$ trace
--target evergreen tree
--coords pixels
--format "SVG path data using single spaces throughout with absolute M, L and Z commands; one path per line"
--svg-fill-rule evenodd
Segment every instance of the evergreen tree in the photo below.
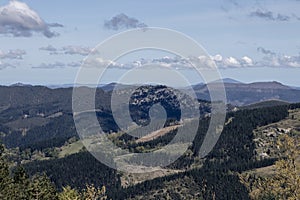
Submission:
M 34 175 L 29 185 L 28 189 L 29 195 L 29 199 L 42 200 L 53 200 L 58 199 L 57 193 L 54 185 L 46 175 L 44 174 L 41 175 L 37 174 L 38 175 Z
M 30 181 L 29 177 L 24 168 L 20 166 L 18 166 L 13 174 L 13 181 L 11 185 L 11 188 L 9 196 L 13 199 L 28 199 L 28 188 Z
M 281 153 L 281 159 L 275 163 L 275 175 L 268 177 L 258 177 L 254 183 L 256 185 L 252 191 L 253 195 L 253 199 L 257 199 L 292 200 L 300 200 L 300 172 L 296 165 L 296 160 L 300 154 L 300 149 L 299 136 L 292 137 L 286 134 L 281 136 L 278 142 L 278 147 Z
M 101 188 L 97 188 L 93 185 L 86 185 L 86 188 L 83 194 L 84 200 L 106 200 L 107 198 L 106 194 L 105 196 L 106 190 L 105 186 L 104 186 L 100 189 Z
M 69 186 L 65 187 L 63 187 L 63 191 L 59 194 L 59 200 L 79 200 L 83 199 L 81 197 L 81 195 L 77 190 L 73 189 Z
M 11 178 L 10 178 L 8 162 L 7 164 L 6 160 L 2 157 L 4 157 L 4 149 L 5 151 L 4 145 L 0 144 L 0 199 L 6 199 L 7 196 L 10 192 L 10 190 L 12 182 Z

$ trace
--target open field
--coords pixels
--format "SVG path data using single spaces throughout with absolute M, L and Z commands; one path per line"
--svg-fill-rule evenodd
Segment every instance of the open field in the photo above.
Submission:
M 59 153 L 59 157 L 61 158 L 66 156 L 69 155 L 76 153 L 77 153 L 84 147 L 81 141 L 79 141 L 81 140 L 77 141 L 73 143 L 66 146 L 61 147 L 61 151 Z

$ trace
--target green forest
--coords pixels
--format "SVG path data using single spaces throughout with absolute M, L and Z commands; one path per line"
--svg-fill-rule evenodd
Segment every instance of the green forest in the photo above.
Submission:
M 150 199 L 180 199 L 184 196 L 190 195 L 190 199 L 253 199 L 252 190 L 259 190 L 259 187 L 254 187 L 255 183 L 262 182 L 264 178 L 252 176 L 246 180 L 241 178 L 243 173 L 250 170 L 278 164 L 280 158 L 272 158 L 259 160 L 255 159 L 255 147 L 253 130 L 258 127 L 278 122 L 288 117 L 290 111 L 300 108 L 300 104 L 292 104 L 251 109 L 242 109 L 227 114 L 226 120 L 231 120 L 225 127 L 214 149 L 203 160 L 198 158 L 199 150 L 209 123 L 209 117 L 200 120 L 199 129 L 193 143 L 185 155 L 181 156 L 176 162 L 166 168 L 179 171 L 169 175 L 159 177 L 124 187 L 121 183 L 121 178 L 123 174 L 102 164 L 83 148 L 77 153 L 60 158 L 55 156 L 45 160 L 39 160 L 11 165 L 12 159 L 7 148 L 1 145 L 1 168 L 0 177 L 1 199 L 89 199 L 88 195 L 94 195 L 96 199 L 139 199 L 144 196 Z M 171 131 L 165 135 L 150 141 L 136 144 L 131 141 L 135 139 L 120 133 L 113 141 L 119 143 L 124 148 L 132 149 L 133 152 L 140 152 L 153 149 L 167 144 L 177 131 Z M 36 145 L 30 146 L 30 152 L 49 150 L 49 146 L 42 147 L 38 145 L 41 137 L 37 137 L 27 141 L 36 141 Z M 58 130 L 65 133 L 64 137 L 71 137 L 72 128 L 64 124 Z M 265 199 L 282 199 L 273 194 L 264 196 Z M 29 146 L 25 146 L 19 149 L 20 152 L 27 150 Z M 291 158 L 283 156 L 282 162 Z M 299 174 L 294 174 L 294 175 L 299 182 Z M 47 126 L 55 126 L 55 121 Z M 72 124 L 71 120 L 64 122 Z M 49 133 L 54 129 L 48 128 Z M 293 152 L 298 156 L 300 152 Z M 32 132 L 37 131 L 33 128 Z M 47 131 L 44 136 L 47 137 Z

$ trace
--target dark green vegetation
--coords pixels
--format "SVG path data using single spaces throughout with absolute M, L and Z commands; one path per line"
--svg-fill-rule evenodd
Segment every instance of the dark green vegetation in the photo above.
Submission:
M 63 187 L 70 186 L 73 188 L 83 189 L 86 184 L 93 184 L 100 187 L 105 185 L 109 194 L 109 195 L 113 195 L 120 187 L 120 175 L 114 170 L 106 166 L 95 159 L 90 153 L 86 152 L 81 152 L 63 158 L 44 161 L 37 161 L 26 164 L 24 166 L 27 171 L 31 176 L 38 172 L 44 172 L 52 179 L 59 190 Z
M 9 169 L 9 164 L 5 156 L 6 150 L 2 144 L 0 144 L 0 199 L 7 200 L 13 199 L 14 200 L 29 199 L 56 200 L 83 200 L 94 199 L 103 200 L 107 199 L 105 186 L 99 187 L 95 187 L 92 183 L 91 185 L 87 184 L 84 189 L 80 190 L 73 189 L 69 186 L 63 187 L 63 191 L 58 192 L 55 186 L 48 177 L 44 174 L 36 174 L 30 177 L 22 166 L 18 166 L 11 171 Z
M 257 126 L 261 126 L 278 121 L 285 118 L 288 114 L 289 106 L 279 106 L 274 107 L 250 110 L 243 110 L 233 113 L 228 113 L 228 118 L 233 117 L 233 120 L 225 128 L 217 144 L 211 153 L 205 159 L 202 167 L 198 169 L 194 169 L 165 177 L 158 178 L 141 183 L 123 190 L 124 197 L 137 199 L 150 191 L 156 191 L 157 195 L 159 189 L 166 188 L 172 191 L 172 195 L 180 195 L 180 192 L 173 191 L 171 186 L 167 187 L 169 181 L 170 182 L 176 180 L 194 180 L 187 183 L 182 182 L 179 184 L 189 184 L 196 185 L 201 188 L 205 188 L 205 190 L 200 193 L 200 197 L 194 198 L 213 199 L 214 196 L 217 199 L 249 199 L 247 190 L 244 185 L 239 182 L 239 179 L 236 173 L 243 171 L 273 164 L 275 160 L 256 161 L 254 157 L 254 149 L 255 145 L 253 141 L 253 131 Z M 181 168 L 183 167 L 189 169 L 189 167 L 195 160 L 201 144 L 201 139 L 203 134 L 200 130 L 197 137 L 200 139 L 196 139 L 192 148 L 194 155 L 187 157 L 183 157 L 174 163 L 172 167 Z
M 270 159 L 256 160 L 254 137 L 253 131 L 258 127 L 279 121 L 286 118 L 289 110 L 299 108 L 300 104 L 274 105 L 268 107 L 258 106 L 227 113 L 226 124 L 219 140 L 212 152 L 203 159 L 198 158 L 201 145 L 210 121 L 209 117 L 203 117 L 200 121 L 199 129 L 193 144 L 185 154 L 167 168 L 171 170 L 177 170 L 177 173 L 149 180 L 127 187 L 122 187 L 120 179 L 123 175 L 107 167 L 99 162 L 83 149 L 78 153 L 58 158 L 58 153 L 62 147 L 77 140 L 71 109 L 71 88 L 51 90 L 43 87 L 12 87 L 12 91 L 5 87 L 1 87 L 0 91 L 6 91 L 1 100 L 0 125 L 0 137 L 8 149 L 5 156 L 11 164 L 11 168 L 18 172 L 15 163 L 24 167 L 31 178 L 29 182 L 34 182 L 37 173 L 44 173 L 48 176 L 38 176 L 37 180 L 46 178 L 49 190 L 62 191 L 63 187 L 69 186 L 81 190 L 88 184 L 93 184 L 97 187 L 106 186 L 108 196 L 113 199 L 185 199 L 234 199 L 249 199 L 248 189 L 240 182 L 237 174 L 246 171 L 275 164 L 276 159 Z M 137 143 L 133 142 L 136 139 L 125 134 L 117 134 L 111 138 L 117 144 L 123 148 L 129 149 L 133 152 L 139 152 L 150 151 L 166 144 L 175 136 L 177 130 L 173 130 L 151 141 Z M 118 128 L 114 122 L 108 105 L 110 94 L 99 89 L 96 96 L 99 120 L 107 132 L 117 132 Z M 10 179 L 1 175 L 9 173 L 7 165 L 1 165 L 0 183 L 1 190 L 8 180 L 17 182 L 18 179 L 13 179 L 15 172 Z M 132 113 L 148 112 L 152 104 L 147 102 L 142 106 L 132 107 Z M 210 112 L 209 102 L 200 101 L 202 111 Z M 178 116 L 177 109 L 170 109 L 170 118 L 176 122 Z M 137 121 L 149 118 L 147 114 L 136 118 Z M 55 183 L 55 189 L 51 184 Z M 24 98 L 20 100 L 14 98 Z
M 184 196 L 186 192 L 190 193 L 193 191 L 183 190 L 174 191 L 169 183 L 176 182 L 183 185 L 204 188 L 194 198 L 212 199 L 213 195 L 217 199 L 249 199 L 247 191 L 244 185 L 240 183 L 236 172 L 241 172 L 247 170 L 270 165 L 274 163 L 274 160 L 255 161 L 254 156 L 253 130 L 258 126 L 261 126 L 278 121 L 285 118 L 288 114 L 289 105 L 273 107 L 250 110 L 243 110 L 228 114 L 228 118 L 233 118 L 231 122 L 226 126 L 219 141 L 212 152 L 206 158 L 203 162 L 202 168 L 192 169 L 189 167 L 197 158 L 197 154 L 205 128 L 199 130 L 196 140 L 191 148 L 193 155 L 184 156 L 171 166 L 172 168 L 187 169 L 191 169 L 180 173 L 143 182 L 134 186 L 122 189 L 120 185 L 119 176 L 116 172 L 107 168 L 97 161 L 87 153 L 81 153 L 69 156 L 62 159 L 55 159 L 47 161 L 36 161 L 25 165 L 25 168 L 32 174 L 41 171 L 45 171 L 56 184 L 59 187 L 67 185 L 67 184 L 77 188 L 82 188 L 86 182 L 100 186 L 104 183 L 108 189 L 108 194 L 112 199 L 137 198 L 145 195 L 155 193 L 158 198 L 168 194 L 174 197 L 179 195 Z M 164 142 L 164 137 L 151 142 L 157 145 Z M 202 125 L 208 123 L 210 120 L 201 120 Z M 164 188 L 167 191 L 159 193 L 160 188 Z
M 289 103 L 285 101 L 277 100 L 266 100 L 268 101 L 264 101 L 256 103 L 255 103 L 241 107 L 244 109 L 253 109 L 267 107 L 271 107 L 283 105 L 288 105 Z

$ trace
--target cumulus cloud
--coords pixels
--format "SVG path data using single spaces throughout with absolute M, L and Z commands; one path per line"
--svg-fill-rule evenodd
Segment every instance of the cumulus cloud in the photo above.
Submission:
M 178 57 L 179 56 L 171 57 L 167 56 L 159 58 L 151 59 L 141 59 L 126 63 L 119 63 L 111 60 L 107 60 L 100 57 L 93 59 L 86 59 L 83 64 L 82 61 L 76 62 L 65 63 L 59 62 L 51 63 L 47 64 L 43 63 L 40 65 L 32 68 L 45 69 L 56 69 L 70 67 L 79 67 L 83 65 L 83 67 L 94 68 L 98 68 L 105 67 L 121 69 L 129 69 L 142 67 L 145 65 L 149 65 L 153 64 L 158 66 L 180 70 L 193 68 L 193 64 L 195 63 L 200 66 L 204 69 L 214 69 L 217 67 L 224 70 L 229 69 L 239 68 L 258 67 L 268 67 L 283 68 L 287 67 L 296 68 L 300 68 L 300 55 L 296 56 L 280 55 L 272 55 L 268 54 L 262 59 L 264 60 L 255 61 L 251 58 L 249 56 L 245 56 L 238 58 L 231 56 L 227 57 L 217 54 L 213 56 L 204 56 L 184 58 Z
M 295 55 L 291 56 L 289 55 L 279 54 L 273 51 L 266 49 L 262 48 L 264 47 L 260 47 L 256 49 L 260 52 L 265 55 L 264 59 L 260 62 L 259 63 L 260 66 L 271 67 L 290 67 L 294 68 L 296 67 L 300 67 L 300 55 Z
M 125 68 L 125 65 L 123 64 L 119 64 L 113 61 L 104 59 L 100 57 L 93 59 L 87 59 L 84 63 L 84 67 L 93 68 L 99 68 L 109 66 L 113 68 Z
M 84 64 L 85 67 L 104 67 L 108 66 L 111 68 L 130 69 L 138 67 L 142 67 L 145 65 L 154 64 L 163 67 L 175 69 L 189 69 L 193 68 L 193 64 L 200 66 L 204 69 L 215 69 L 216 66 L 222 69 L 234 68 L 245 67 L 250 67 L 255 66 L 254 61 L 250 57 L 246 56 L 239 59 L 233 57 L 229 57 L 225 58 L 219 54 L 213 56 L 204 56 L 194 57 L 182 58 L 177 56 L 173 57 L 166 56 L 164 57 L 152 59 L 142 59 L 133 61 L 125 64 L 103 59 L 104 58 L 99 58 L 92 60 L 86 60 Z
M 147 27 L 147 25 L 139 21 L 139 20 L 132 17 L 130 17 L 123 13 L 122 13 L 115 16 L 109 20 L 104 22 L 104 28 L 112 30 L 128 29 L 133 28 L 142 28 Z
M 227 57 L 229 58 L 225 58 L 224 62 L 223 62 L 226 67 L 239 67 L 242 65 L 240 63 L 236 58 L 232 57 Z
M 151 60 L 145 60 L 144 59 L 143 64 L 157 64 L 163 67 L 173 68 L 177 69 L 184 68 L 188 68 L 192 67 L 192 66 L 189 61 L 189 59 L 185 59 L 177 56 L 173 57 L 165 56 L 165 57 L 153 59 Z M 192 59 L 198 62 L 198 58 L 189 58 Z
M 300 58 L 299 54 L 298 56 L 279 55 L 271 57 L 265 59 L 265 62 L 262 63 L 267 64 L 267 66 L 274 67 L 287 67 L 296 68 L 300 67 Z
M 211 59 L 217 64 L 218 68 L 224 69 L 233 68 L 247 67 L 251 67 L 256 66 L 257 63 L 254 62 L 253 59 L 247 56 L 243 56 L 242 58 L 238 58 L 240 59 L 231 56 L 229 57 L 224 57 L 219 54 L 218 54 L 214 56 L 211 56 Z
M 53 63 L 43 63 L 38 66 L 35 66 L 31 68 L 38 69 L 52 69 L 59 68 L 63 68 L 67 65 L 64 63 L 60 62 L 57 62 Z
M 61 27 L 62 25 L 55 23 L 49 24 L 44 21 L 40 16 L 25 3 L 14 0 L 8 3 L 7 5 L 0 7 L 0 34 L 11 35 L 15 37 L 29 37 L 33 35 L 33 33 L 42 33 L 45 37 L 50 38 L 57 36 L 59 34 L 50 30 L 51 27 Z
M 6 52 L 0 50 L 0 59 L 23 59 L 23 57 L 26 53 L 26 51 L 19 49 L 15 49 L 17 50 L 10 50 Z
M 241 58 L 241 61 L 242 65 L 247 66 L 253 66 L 253 64 L 254 64 L 252 59 L 247 56 L 245 56 Z
M 88 47 L 80 46 L 71 45 L 65 46 L 59 49 L 54 47 L 55 46 L 49 45 L 47 46 L 38 48 L 40 49 L 38 50 L 48 51 L 50 55 L 64 54 L 71 55 L 79 55 L 86 56 L 91 53 L 93 49 Z
M 231 56 L 229 57 L 224 57 L 219 54 L 215 54 L 217 55 L 209 56 L 202 56 L 185 58 L 177 57 L 179 56 L 171 57 L 167 56 L 150 60 L 140 59 L 142 60 L 132 62 L 124 65 L 117 64 L 114 66 L 119 66 L 123 67 L 126 66 L 127 68 L 140 67 L 141 67 L 146 64 L 157 64 L 161 66 L 162 67 L 166 67 L 176 69 L 188 69 L 193 68 L 192 64 L 196 64 L 204 69 L 215 69 L 216 66 L 221 69 L 235 68 L 246 67 L 251 67 L 256 65 L 256 61 L 255 63 L 251 58 L 247 56 L 243 56 L 243 57 L 239 59 Z
M 221 62 L 223 59 L 223 57 L 219 54 L 218 54 L 214 56 L 211 56 L 212 59 L 217 62 Z
M 81 66 L 82 62 L 83 61 L 75 61 L 67 63 L 66 63 L 59 61 L 55 61 L 57 62 L 49 63 L 41 63 L 41 64 L 37 66 L 34 66 L 31 68 L 36 69 L 63 69 L 68 67 L 72 68 L 76 68 Z
M 62 50 L 64 54 L 75 55 L 80 55 L 85 56 L 92 52 L 92 48 L 80 46 L 76 46 L 68 45 L 70 46 L 66 46 L 62 48 Z
M 281 14 L 279 13 L 277 14 L 270 11 L 258 9 L 257 10 L 250 13 L 250 16 L 255 17 L 261 18 L 266 20 L 275 21 L 288 21 L 292 18 L 290 16 Z

